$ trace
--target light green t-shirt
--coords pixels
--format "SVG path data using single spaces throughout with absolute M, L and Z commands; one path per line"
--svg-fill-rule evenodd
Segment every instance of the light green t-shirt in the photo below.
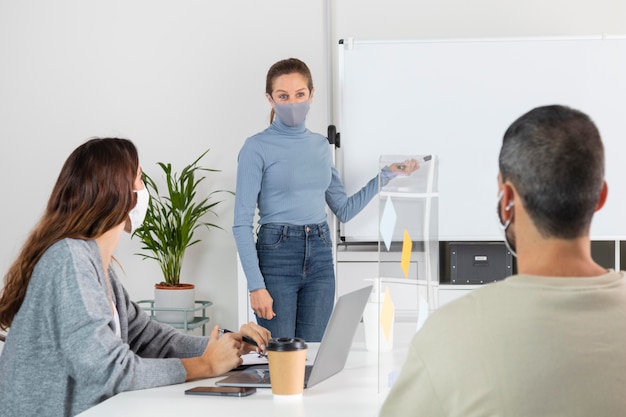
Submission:
M 626 282 L 623 272 L 610 271 L 605 275 L 589 278 L 554 278 L 520 275 L 483 287 L 437 310 L 414 337 L 405 363 L 381 410 L 381 416 L 482 416 L 533 416 L 611 416 L 626 415 Z

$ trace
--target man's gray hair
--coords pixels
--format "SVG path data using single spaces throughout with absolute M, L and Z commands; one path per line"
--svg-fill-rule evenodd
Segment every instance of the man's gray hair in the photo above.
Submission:
M 519 193 L 525 208 L 542 236 L 569 239 L 579 237 L 588 233 L 592 217 L 598 203 L 604 180 L 604 150 L 598 129 L 590 117 L 580 111 L 562 105 L 552 105 L 533 109 L 520 117 L 505 132 L 499 158 L 499 166 L 503 182 L 508 180 L 513 184 Z

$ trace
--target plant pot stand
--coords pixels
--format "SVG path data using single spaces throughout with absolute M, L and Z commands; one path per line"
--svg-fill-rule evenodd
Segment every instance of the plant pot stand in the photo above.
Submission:
M 206 336 L 206 324 L 211 320 L 206 314 L 206 308 L 212 305 L 212 301 L 207 301 L 195 300 L 195 307 L 190 309 L 186 308 L 158 308 L 154 307 L 154 300 L 141 300 L 136 302 L 143 310 L 147 312 L 152 320 L 156 320 L 155 311 L 172 311 L 186 313 L 193 312 L 195 317 L 191 320 L 187 320 L 187 314 L 182 314 L 185 318 L 183 322 L 179 323 L 166 323 L 178 329 L 182 329 L 186 334 L 190 330 L 200 327 L 202 327 L 202 335 Z M 200 315 L 196 314 L 201 311 Z

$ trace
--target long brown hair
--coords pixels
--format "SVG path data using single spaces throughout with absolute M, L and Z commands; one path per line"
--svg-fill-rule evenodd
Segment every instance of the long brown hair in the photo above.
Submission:
M 266 93 L 271 97 L 273 92 L 275 79 L 283 75 L 297 73 L 303 76 L 307 81 L 307 86 L 310 93 L 313 89 L 313 82 L 311 73 L 307 65 L 302 61 L 296 58 L 289 58 L 284 60 L 279 61 L 272 65 L 268 71 L 266 78 Z M 270 116 L 270 124 L 273 122 L 275 113 L 273 107 Z
M 109 138 L 95 138 L 89 140 L 74 150 L 63 166 L 53 189 L 43 216 L 28 237 L 18 256 L 9 269 L 4 278 L 5 282 L 0 299 L 0 329 L 8 329 L 22 304 L 34 268 L 45 251 L 56 242 L 65 238 L 88 239 L 95 239 L 126 220 L 128 213 L 136 204 L 136 195 L 133 191 L 139 163 L 137 150 L 133 143 L 127 139 Z

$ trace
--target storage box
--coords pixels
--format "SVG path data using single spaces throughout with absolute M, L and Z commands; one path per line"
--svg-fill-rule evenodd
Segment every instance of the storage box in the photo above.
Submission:
M 511 253 L 503 242 L 449 242 L 450 269 L 450 283 L 458 285 L 474 285 L 487 283 L 501 280 L 513 274 L 513 257 Z

